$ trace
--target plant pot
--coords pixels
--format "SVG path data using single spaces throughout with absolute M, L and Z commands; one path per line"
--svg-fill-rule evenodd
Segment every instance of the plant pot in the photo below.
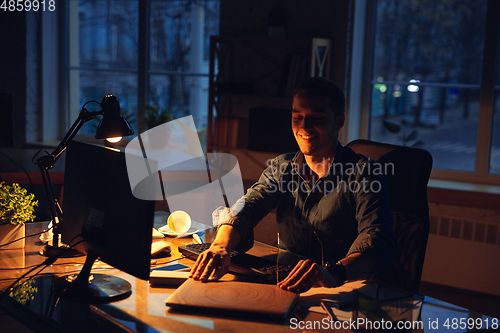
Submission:
M 22 224 L 12 225 L 13 224 L 4 225 L 0 225 L 0 249 L 21 249 L 25 247 L 25 225 L 23 222 Z M 2 245 L 13 241 L 17 239 L 21 239 L 17 241 L 8 245 L 4 246 Z

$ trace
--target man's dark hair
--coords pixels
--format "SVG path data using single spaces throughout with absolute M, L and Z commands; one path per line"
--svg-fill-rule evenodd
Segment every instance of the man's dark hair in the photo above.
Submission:
M 334 112 L 337 117 L 345 111 L 345 96 L 341 88 L 336 84 L 330 80 L 322 77 L 311 77 L 302 82 L 293 92 L 293 97 L 295 97 L 299 92 L 303 91 L 310 95 L 314 97 L 320 97 L 325 98 L 329 97 L 330 106 Z

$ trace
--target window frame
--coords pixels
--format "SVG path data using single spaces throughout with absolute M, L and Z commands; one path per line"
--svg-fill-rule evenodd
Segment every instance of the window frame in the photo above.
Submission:
M 491 68 L 497 68 L 500 18 L 500 2 L 493 0 L 487 0 L 487 14 L 483 55 L 482 74 L 480 88 L 480 100 L 476 149 L 475 172 L 445 170 L 433 168 L 430 179 L 493 185 L 500 185 L 500 175 L 496 175 L 489 172 L 493 116 L 496 70 L 492 72 Z M 349 75 L 350 79 L 348 102 L 346 143 L 358 138 L 368 139 L 371 110 L 372 75 L 375 36 L 374 29 L 377 1 L 361 0 L 356 0 L 353 6 L 354 18 L 351 23 L 352 39 L 351 52 L 352 56 Z
M 65 33 L 64 37 L 67 47 L 63 49 L 64 68 L 62 70 L 64 74 L 64 84 L 60 86 L 62 87 L 61 95 L 64 96 L 63 108 L 61 114 L 65 120 L 63 127 L 67 129 L 71 126 L 72 122 L 77 119 L 80 112 L 81 106 L 79 101 L 80 91 L 79 71 L 92 71 L 97 69 L 81 66 L 80 62 L 76 60 L 79 56 L 79 20 L 78 15 L 79 1 L 65 0 L 64 16 L 61 19 L 61 23 L 65 28 Z M 179 76 L 192 77 L 206 77 L 208 88 L 208 83 L 209 73 L 185 72 L 175 72 L 150 69 L 150 59 L 151 54 L 150 45 L 150 12 L 151 0 L 136 0 L 138 3 L 138 40 L 137 69 L 98 69 L 100 71 L 107 71 L 115 73 L 132 74 L 137 75 L 137 112 L 136 117 L 138 134 L 143 132 L 147 129 L 144 120 L 145 111 L 149 101 L 150 77 L 154 75 L 165 75 L 174 74 Z

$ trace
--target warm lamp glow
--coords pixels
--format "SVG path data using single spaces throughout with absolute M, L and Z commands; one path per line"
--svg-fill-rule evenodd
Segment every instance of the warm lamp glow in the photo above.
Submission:
M 123 138 L 121 137 L 115 137 L 111 138 L 107 138 L 106 140 L 111 143 L 115 143 L 120 141 Z

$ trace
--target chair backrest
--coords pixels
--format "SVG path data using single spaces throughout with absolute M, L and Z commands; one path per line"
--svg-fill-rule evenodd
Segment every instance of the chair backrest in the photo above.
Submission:
M 394 221 L 393 229 L 397 241 L 398 251 L 395 261 L 380 277 L 381 281 L 390 285 L 418 293 L 429 231 L 429 211 L 427 197 L 427 185 L 432 167 L 432 155 L 427 151 L 422 149 L 386 144 L 361 139 L 350 142 L 347 146 L 359 153 L 379 163 L 385 172 L 385 176 L 391 209 Z

